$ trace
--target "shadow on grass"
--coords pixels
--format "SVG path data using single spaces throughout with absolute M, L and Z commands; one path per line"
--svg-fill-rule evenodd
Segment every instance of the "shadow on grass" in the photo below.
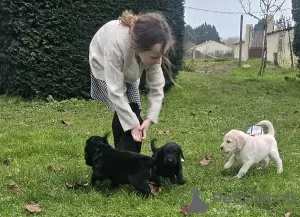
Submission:
M 95 185 L 96 186 L 91 186 L 89 182 L 86 187 L 81 187 L 74 189 L 69 189 L 75 192 L 89 193 L 94 191 L 100 194 L 105 197 L 109 197 L 114 196 L 120 193 L 123 194 L 130 195 L 134 194 L 139 197 L 143 198 L 142 194 L 136 190 L 135 191 L 134 187 L 129 184 L 121 184 L 117 186 L 112 187 L 110 183 L 111 183 L 109 179 L 105 179 L 107 180 L 100 181 L 98 180 Z M 158 193 L 158 195 L 162 195 L 166 194 L 167 195 L 171 193 L 172 193 L 173 189 L 178 187 L 181 185 L 173 184 L 167 179 L 163 178 L 161 178 L 162 190 L 162 192 Z M 153 197 L 154 195 L 153 193 L 149 198 Z

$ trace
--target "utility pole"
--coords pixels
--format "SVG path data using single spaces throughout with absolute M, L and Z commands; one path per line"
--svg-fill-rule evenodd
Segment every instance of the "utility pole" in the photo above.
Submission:
M 243 15 L 241 15 L 240 22 L 240 35 L 239 50 L 239 67 L 241 67 L 242 57 L 242 41 L 243 27 Z

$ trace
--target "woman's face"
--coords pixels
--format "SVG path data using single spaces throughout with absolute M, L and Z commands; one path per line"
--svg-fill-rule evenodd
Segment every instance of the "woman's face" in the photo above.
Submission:
M 149 67 L 156 64 L 160 64 L 162 59 L 163 54 L 162 51 L 162 44 L 155 44 L 150 51 L 146 51 L 139 53 L 139 56 L 143 64 L 147 67 Z M 167 45 L 165 48 L 165 51 L 167 51 Z

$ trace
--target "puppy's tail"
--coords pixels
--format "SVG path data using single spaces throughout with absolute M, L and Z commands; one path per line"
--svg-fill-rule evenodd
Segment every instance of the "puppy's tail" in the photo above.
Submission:
M 152 152 L 154 152 L 158 149 L 155 147 L 155 144 L 157 140 L 156 138 L 155 138 L 151 140 L 151 148 Z
M 259 122 L 255 125 L 263 125 L 267 126 L 268 130 L 267 136 L 268 135 L 270 135 L 274 137 L 275 135 L 275 131 L 273 126 L 271 122 L 267 120 L 264 120 Z

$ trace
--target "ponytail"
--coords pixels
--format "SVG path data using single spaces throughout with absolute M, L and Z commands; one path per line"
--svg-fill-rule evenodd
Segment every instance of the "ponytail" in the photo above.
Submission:
M 121 22 L 121 24 L 128 27 L 132 30 L 134 27 L 137 19 L 136 15 L 131 12 L 133 11 L 125 10 L 119 18 L 119 19 Z

